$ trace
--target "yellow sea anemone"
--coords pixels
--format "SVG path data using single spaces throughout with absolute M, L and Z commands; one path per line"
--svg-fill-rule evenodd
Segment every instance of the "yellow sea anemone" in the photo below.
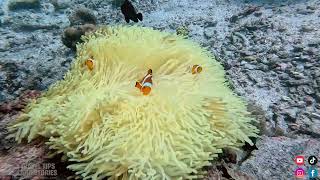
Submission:
M 106 176 L 115 179 L 184 179 L 200 177 L 203 173 L 202 169 L 225 147 L 237 148 L 245 142 L 251 143 L 249 136 L 256 136 L 257 129 L 249 123 L 253 120 L 248 115 L 245 102 L 234 94 L 226 85 L 222 66 L 205 50 L 198 45 L 179 36 L 146 28 L 134 26 L 128 27 L 117 26 L 102 28 L 84 38 L 84 43 L 78 46 L 78 53 L 70 71 L 66 74 L 63 80 L 56 83 L 36 101 L 29 104 L 17 123 L 9 128 L 18 142 L 24 137 L 30 141 L 38 136 L 43 136 L 49 138 L 47 144 L 58 153 L 64 153 L 73 164 L 67 167 L 75 171 L 86 179 L 101 179 Z M 153 69 L 153 84 L 151 93 L 144 97 L 134 84 L 145 75 L 148 69 Z M 190 68 L 194 65 L 202 66 L 202 72 L 193 75 Z M 91 69 L 85 66 L 90 58 Z

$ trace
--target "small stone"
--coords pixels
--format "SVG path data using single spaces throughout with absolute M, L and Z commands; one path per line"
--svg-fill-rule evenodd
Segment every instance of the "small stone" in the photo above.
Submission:
M 309 95 L 313 95 L 315 92 L 311 87 L 307 86 L 302 86 L 303 91 L 307 94 Z
M 314 118 L 320 120 L 320 114 L 316 113 L 311 113 L 311 118 Z
M 215 27 L 218 23 L 218 21 L 214 20 L 213 21 L 209 21 L 205 22 L 205 27 L 207 28 L 211 27 Z
M 311 10 L 316 10 L 317 8 L 318 7 L 311 5 L 309 5 L 305 8 Z
M 306 62 L 310 60 L 308 59 L 311 57 L 307 56 L 300 56 L 298 57 L 294 57 L 293 60 L 302 62 Z
M 310 82 L 310 80 L 306 79 L 297 80 L 293 79 L 291 79 L 287 81 L 286 84 L 292 86 L 296 86 L 309 84 Z
M 288 29 L 284 26 L 279 26 L 278 29 L 279 32 L 284 32 Z
M 297 45 L 293 47 L 293 52 L 302 52 L 304 48 L 302 45 Z
M 255 12 L 254 15 L 254 16 L 259 17 L 262 15 L 262 12 L 258 11 L 259 12 Z
M 291 77 L 292 77 L 296 79 L 301 79 L 305 78 L 303 74 L 303 73 L 298 72 L 294 71 L 290 71 Z
M 248 63 L 244 65 L 244 68 L 249 70 L 253 70 L 256 69 L 256 66 Z
M 300 32 L 311 32 L 315 29 L 309 26 L 305 25 L 301 27 Z
M 284 120 L 287 121 L 291 122 L 295 122 L 297 117 L 297 108 L 289 108 L 291 109 L 286 109 L 284 112 Z
M 254 56 L 245 56 L 243 59 L 250 62 L 251 61 L 256 61 L 256 57 Z
M 297 13 L 300 14 L 304 15 L 308 15 L 313 13 L 316 11 L 309 9 L 298 9 Z
M 316 39 L 312 39 L 308 44 L 309 47 L 316 47 L 317 48 L 320 44 L 320 39 L 318 38 L 314 38 Z
M 69 7 L 70 7 L 70 1 L 68 0 L 50 0 L 50 3 L 54 6 L 55 10 L 65 9 Z
M 259 63 L 257 66 L 257 69 L 262 70 L 264 72 L 268 72 L 269 71 L 269 67 L 267 65 Z
M 318 91 L 315 95 L 316 100 L 319 102 L 320 102 L 320 93 Z
M 305 97 L 304 101 L 305 101 L 307 106 L 309 106 L 313 104 L 313 98 L 309 96 L 308 96 L 306 97 Z
M 284 71 L 289 67 L 288 64 L 284 63 L 281 63 L 277 64 L 278 68 L 282 71 Z
M 280 98 L 284 101 L 290 101 L 291 99 L 287 96 L 283 96 Z

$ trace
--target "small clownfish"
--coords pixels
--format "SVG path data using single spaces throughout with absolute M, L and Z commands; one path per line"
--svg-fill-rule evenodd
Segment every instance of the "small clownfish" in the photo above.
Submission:
M 87 66 L 90 71 L 92 71 L 94 67 L 94 63 L 92 58 L 90 58 L 85 61 L 85 65 Z
M 198 65 L 193 65 L 192 68 L 191 72 L 192 70 L 192 74 L 200 73 L 202 71 L 202 67 Z
M 142 95 L 147 95 L 151 92 L 152 84 L 152 71 L 153 70 L 149 69 L 147 75 L 145 76 L 144 77 L 140 82 L 137 81 L 135 85 L 135 87 L 136 87 L 144 94 Z

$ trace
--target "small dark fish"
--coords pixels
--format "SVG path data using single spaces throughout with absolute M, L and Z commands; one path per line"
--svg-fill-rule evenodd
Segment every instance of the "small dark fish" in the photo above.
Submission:
M 123 14 L 125 17 L 126 22 L 129 23 L 130 21 L 131 20 L 135 22 L 142 21 L 143 19 L 143 17 L 141 13 L 137 13 L 135 9 L 129 0 L 125 0 L 123 4 L 121 6 L 121 10 Z

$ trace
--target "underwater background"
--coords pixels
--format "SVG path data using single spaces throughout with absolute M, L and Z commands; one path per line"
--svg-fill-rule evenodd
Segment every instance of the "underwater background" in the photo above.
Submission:
M 174 33 L 184 33 L 188 38 L 207 48 L 224 67 L 227 73 L 226 77 L 232 85 L 232 90 L 250 103 L 249 110 L 260 123 L 261 138 L 257 140 L 255 147 L 243 147 L 241 151 L 225 150 L 220 159 L 208 168 L 208 179 L 294 179 L 294 171 L 298 167 L 293 160 L 296 155 L 315 156 L 320 157 L 320 55 L 319 51 L 320 41 L 320 1 L 314 0 L 268 1 L 236 0 L 136 0 L 131 2 L 137 10 L 143 14 L 143 21 L 136 23 L 130 22 L 129 26 L 134 24 Z M 128 25 L 120 9 L 121 2 L 114 0 L 95 0 L 91 1 L 75 0 L 0 0 L 0 148 L 0 175 L 14 174 L 21 163 L 33 163 L 54 162 L 58 168 L 58 179 L 64 179 L 73 173 L 64 168 L 68 165 L 57 160 L 45 159 L 46 147 L 40 139 L 30 144 L 16 144 L 13 140 L 4 138 L 8 135 L 6 128 L 9 122 L 14 121 L 26 104 L 27 99 L 35 98 L 52 84 L 63 78 L 76 54 L 72 48 L 68 48 L 63 41 L 65 28 L 80 26 L 79 19 L 88 19 L 97 25 Z M 303 168 L 310 168 L 307 163 Z

